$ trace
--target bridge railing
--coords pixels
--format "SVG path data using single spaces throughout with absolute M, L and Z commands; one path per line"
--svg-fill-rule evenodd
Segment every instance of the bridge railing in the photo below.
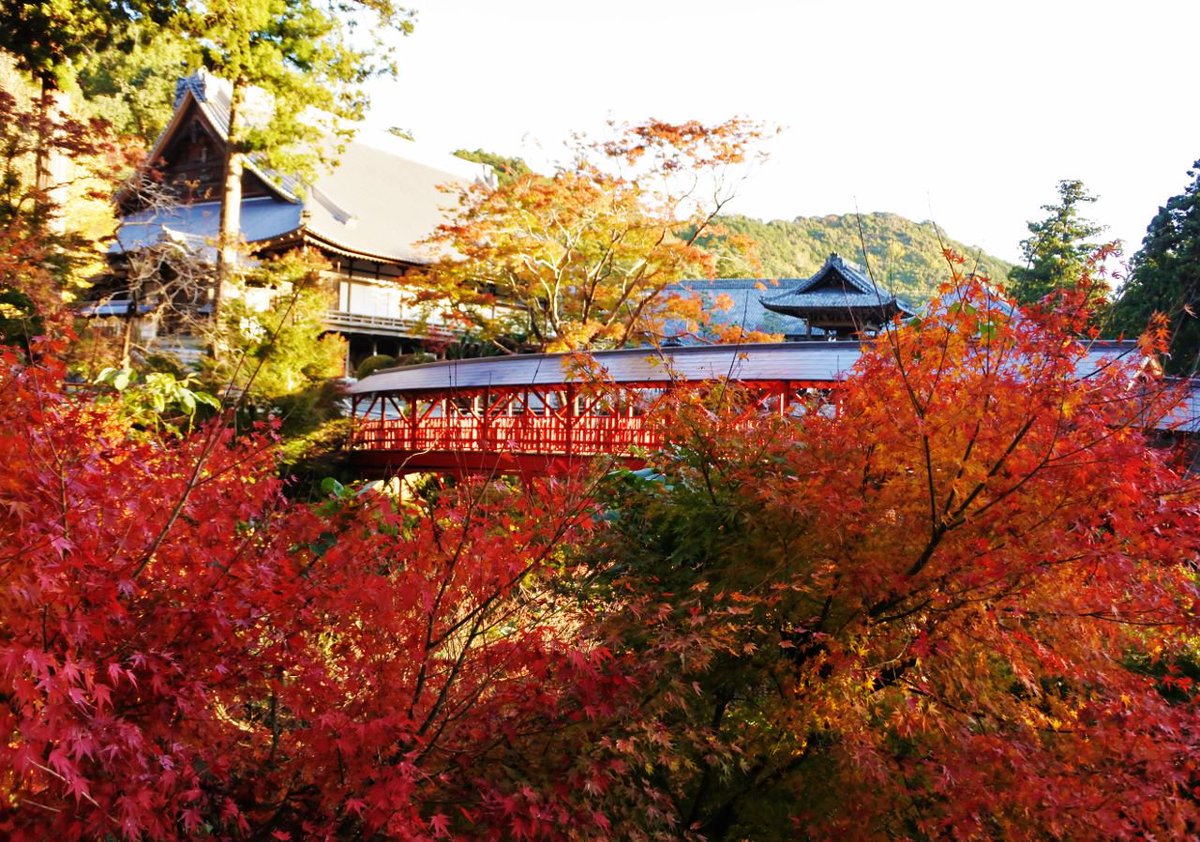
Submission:
M 417 452 L 434 451 L 566 455 L 627 454 L 636 448 L 650 448 L 661 444 L 661 437 L 644 417 L 624 415 L 616 416 L 575 416 L 567 418 L 556 415 L 526 415 L 485 418 L 467 415 L 457 416 L 423 417 L 415 426 L 409 418 L 383 419 L 364 419 L 358 422 L 355 437 L 357 447 L 365 449 Z

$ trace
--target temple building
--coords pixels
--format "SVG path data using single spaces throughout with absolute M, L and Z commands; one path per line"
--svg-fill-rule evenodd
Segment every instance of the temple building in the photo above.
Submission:
M 896 315 L 909 316 L 916 314 L 914 308 L 874 282 L 862 268 L 834 253 L 810 278 L 689 280 L 672 285 L 676 293 L 699 295 L 712 320 L 723 325 L 734 325 L 746 331 L 776 335 L 787 341 L 828 340 L 861 338 L 874 334 Z M 705 339 L 703 330 L 692 336 L 680 324 L 668 325 L 669 332 L 676 341 L 685 344 L 690 340 Z
M 405 275 L 439 258 L 425 240 L 451 216 L 459 189 L 495 183 L 491 168 L 444 154 L 431 159 L 414 143 L 385 132 L 362 132 L 341 151 L 337 166 L 306 182 L 248 159 L 242 181 L 240 232 L 251 260 L 261 260 L 299 247 L 316 251 L 329 262 L 327 329 L 348 339 L 347 373 L 369 355 L 406 353 L 456 338 L 452 329 L 440 321 L 439 308 L 416 298 L 404 283 Z M 215 261 L 229 125 L 231 85 L 203 70 L 178 82 L 174 114 L 152 149 L 140 178 L 117 197 L 123 219 L 109 255 L 114 275 L 80 311 L 82 315 L 109 319 L 126 334 L 126 345 L 171 349 L 185 359 L 201 347 L 196 326 L 211 314 L 216 280 L 211 269 Z M 812 278 L 771 280 L 739 279 L 693 280 L 671 285 L 670 293 L 700 296 L 713 322 L 792 341 L 856 338 L 874 333 L 896 314 L 912 314 L 912 308 L 875 284 L 861 268 L 833 253 Z M 711 340 L 703 326 L 668 324 L 665 340 L 676 345 Z M 273 292 L 267 289 L 243 289 L 238 293 L 265 306 Z M 255 104 L 251 90 L 247 108 L 269 109 L 269 99 Z M 195 277 L 176 283 L 181 272 L 195 272 Z
M 491 183 L 492 169 L 448 155 L 424 156 L 416 144 L 386 132 L 363 132 L 345 147 L 335 167 L 306 184 L 293 176 L 269 170 L 254 160 L 248 160 L 242 182 L 241 235 L 252 257 L 259 260 L 300 246 L 316 250 L 332 264 L 327 279 L 331 304 L 326 325 L 349 340 L 351 362 L 374 353 L 396 354 L 419 347 L 431 329 L 437 331 L 436 315 L 406 292 L 403 275 L 436 259 L 430 247 L 422 243 L 443 222 L 457 201 L 453 191 L 476 182 Z M 228 139 L 231 85 L 201 70 L 178 83 L 174 115 L 151 150 L 145 172 L 152 173 L 156 188 L 149 199 L 146 191 L 127 189 L 118 197 L 123 219 L 109 256 L 116 270 L 116 285 L 104 291 L 109 296 L 84 309 L 84 315 L 109 316 L 138 315 L 148 340 L 164 326 L 156 323 L 154 302 L 136 301 L 118 291 L 134 255 L 173 242 L 213 261 L 219 225 L 225 149 Z
M 916 314 L 910 306 L 876 284 L 863 269 L 833 253 L 812 277 L 800 281 L 790 288 L 763 298 L 762 306 L 770 312 L 803 320 L 805 327 L 805 338 L 812 338 L 816 330 L 823 339 L 855 338 L 874 334 L 898 314 L 909 316 Z

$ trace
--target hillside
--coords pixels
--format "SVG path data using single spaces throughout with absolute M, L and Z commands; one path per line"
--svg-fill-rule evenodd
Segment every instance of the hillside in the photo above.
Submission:
M 832 215 L 821 217 L 798 217 L 792 221 L 778 220 L 767 222 L 742 216 L 723 217 L 722 221 L 732 232 L 749 236 L 759 244 L 759 257 L 763 265 L 757 274 L 767 277 L 807 277 L 819 268 L 830 253 L 835 252 L 861 265 L 867 262 L 876 280 L 897 294 L 917 302 L 928 299 L 948 274 L 948 267 L 942 255 L 942 243 L 967 258 L 966 267 L 1002 283 L 1012 265 L 979 250 L 943 236 L 939 242 L 938 229 L 930 222 L 917 223 L 892 213 L 871 213 L 860 215 Z M 867 261 L 863 255 L 861 244 L 865 240 L 867 247 Z

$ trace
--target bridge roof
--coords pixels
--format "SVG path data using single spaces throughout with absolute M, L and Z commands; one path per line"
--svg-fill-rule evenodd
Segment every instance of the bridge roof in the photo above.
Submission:
M 616 383 L 649 385 L 681 379 L 699 381 L 727 378 L 748 381 L 832 382 L 844 377 L 859 359 L 861 344 L 856 341 L 844 341 L 676 347 L 657 349 L 631 349 L 592 352 L 590 356 Z M 382 393 L 434 393 L 473 389 L 563 385 L 583 379 L 571 354 L 539 354 L 447 361 L 380 370 L 348 388 L 351 395 Z M 1094 373 L 1105 361 L 1137 353 L 1135 341 L 1096 341 L 1080 364 L 1080 377 Z

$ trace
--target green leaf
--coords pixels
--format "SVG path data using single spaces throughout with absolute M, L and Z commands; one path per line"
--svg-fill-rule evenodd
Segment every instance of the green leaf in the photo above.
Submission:
M 344 495 L 345 489 L 344 485 L 332 477 L 325 477 L 320 484 L 321 491 L 332 496 L 341 498 Z

